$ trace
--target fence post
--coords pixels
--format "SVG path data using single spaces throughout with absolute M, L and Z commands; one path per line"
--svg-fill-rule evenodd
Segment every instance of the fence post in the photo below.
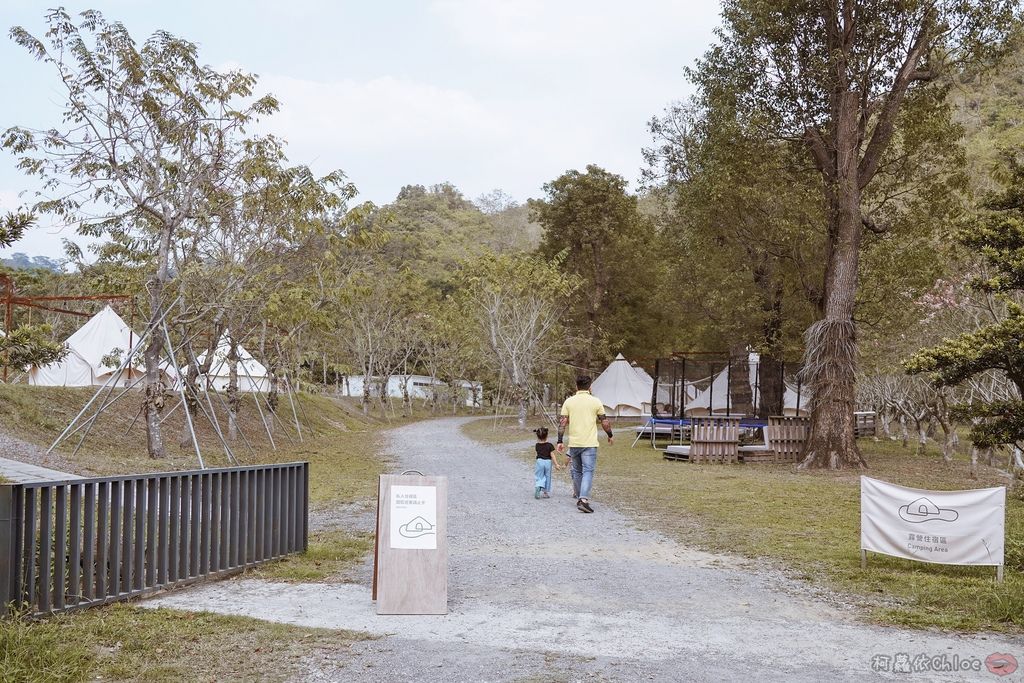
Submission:
M 16 585 L 17 572 L 16 561 L 16 550 L 18 517 L 15 504 L 15 491 L 16 485 L 0 485 L 0 618 L 8 615 L 10 605 L 18 600 Z
M 301 464 L 301 468 L 303 481 L 303 492 L 301 504 L 302 508 L 301 512 L 302 516 L 302 532 L 301 543 L 303 552 L 308 552 L 308 546 L 309 512 L 310 465 L 308 461 Z

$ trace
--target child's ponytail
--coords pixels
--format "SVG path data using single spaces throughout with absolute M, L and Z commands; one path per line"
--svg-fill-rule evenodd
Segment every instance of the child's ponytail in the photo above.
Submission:
M 549 431 L 547 427 L 540 427 L 534 430 L 533 430 L 538 439 L 539 440 L 543 441 L 547 439 Z

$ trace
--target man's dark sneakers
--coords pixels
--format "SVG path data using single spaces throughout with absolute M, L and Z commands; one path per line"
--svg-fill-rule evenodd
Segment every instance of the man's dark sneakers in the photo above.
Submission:
M 587 500 L 581 498 L 577 502 L 577 508 L 581 511 L 587 513 L 591 513 L 594 511 Z

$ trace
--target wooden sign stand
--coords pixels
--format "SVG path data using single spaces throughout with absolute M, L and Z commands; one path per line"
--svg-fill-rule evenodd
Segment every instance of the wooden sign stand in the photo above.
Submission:
M 442 476 L 429 477 L 418 474 L 381 475 L 379 479 L 375 542 L 372 597 L 377 603 L 377 614 L 447 614 L 447 566 L 448 562 L 447 525 L 447 478 Z

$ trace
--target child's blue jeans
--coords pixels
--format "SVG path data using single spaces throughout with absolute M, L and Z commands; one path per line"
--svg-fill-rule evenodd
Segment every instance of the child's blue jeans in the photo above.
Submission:
M 552 478 L 552 467 L 553 461 L 549 459 L 545 459 L 537 458 L 535 468 L 535 487 L 539 487 L 551 494 Z

